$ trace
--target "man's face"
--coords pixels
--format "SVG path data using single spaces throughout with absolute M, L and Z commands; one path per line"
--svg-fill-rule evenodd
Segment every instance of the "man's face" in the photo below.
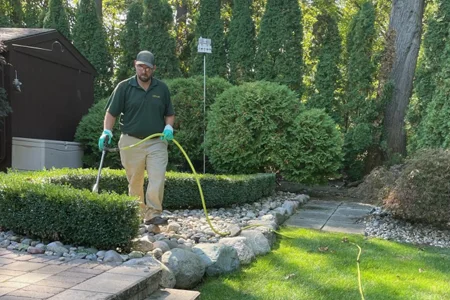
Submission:
M 152 68 L 144 64 L 135 64 L 136 73 L 139 79 L 143 82 L 148 82 L 151 78 L 154 71 L 154 67 Z

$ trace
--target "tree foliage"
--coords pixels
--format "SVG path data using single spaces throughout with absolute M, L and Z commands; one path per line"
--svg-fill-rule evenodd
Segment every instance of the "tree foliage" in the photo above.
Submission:
M 97 14 L 94 0 L 80 0 L 77 7 L 76 16 L 76 22 L 73 29 L 73 43 L 78 50 L 84 55 L 97 70 L 97 75 L 95 82 L 94 96 L 97 101 L 103 97 L 108 96 L 112 89 L 112 84 L 111 80 L 112 72 L 112 59 L 107 46 L 106 34 L 101 21 Z
M 36 28 L 43 27 L 43 18 L 41 17 L 43 14 L 45 19 L 45 9 L 47 5 L 46 1 L 40 0 L 27 0 L 25 1 L 24 10 L 24 25 L 28 28 Z
M 427 30 L 424 35 L 423 44 L 423 55 L 420 61 L 416 72 L 415 89 L 417 100 L 410 105 L 408 113 L 408 120 L 411 125 L 412 142 L 408 149 L 414 151 L 418 148 L 426 146 L 440 147 L 448 144 L 445 140 L 447 133 L 441 132 L 448 126 L 442 126 L 444 120 L 436 119 L 445 114 L 445 111 L 439 111 L 445 103 L 445 95 L 442 90 L 448 88 L 444 77 L 448 67 L 444 64 L 448 63 L 449 51 L 447 42 L 450 37 L 450 2 L 442 0 L 437 0 L 437 9 L 428 16 L 427 21 Z M 438 124 L 433 124 L 434 120 Z
M 142 34 L 141 44 L 141 48 L 151 51 L 155 56 L 155 64 L 157 65 L 156 76 L 160 78 L 175 78 L 181 76 L 178 58 L 176 56 L 176 42 L 171 33 L 173 29 L 173 12 L 167 0 L 144 0 L 144 9 L 142 27 L 141 25 L 140 31 L 148 34 Z
M 118 82 L 132 76 L 135 72 L 133 66 L 133 61 L 135 60 L 137 53 L 141 50 L 140 45 L 140 41 L 141 33 L 139 26 L 142 21 L 143 4 L 141 0 L 134 0 L 128 7 L 125 24 L 123 29 L 120 35 L 120 45 L 122 50 L 121 54 L 119 58 L 116 77 Z
M 50 28 L 58 30 L 62 34 L 67 38 L 70 39 L 70 34 L 69 21 L 67 15 L 65 6 L 62 0 L 49 0 L 49 7 L 44 19 L 43 26 L 45 28 Z
M 301 11 L 297 0 L 267 0 L 266 9 L 261 21 L 261 29 L 257 41 L 258 47 L 255 67 L 256 79 L 277 82 L 288 86 L 301 96 L 302 90 L 302 76 L 303 70 L 302 47 L 302 42 L 303 34 L 301 20 Z
M 226 77 L 227 71 L 225 45 L 224 24 L 221 18 L 220 12 L 221 10 L 220 0 L 204 0 L 200 2 L 199 15 L 197 21 L 195 32 L 195 37 L 192 44 L 191 57 L 192 55 L 192 70 L 191 74 L 203 75 L 203 67 L 204 55 L 207 55 L 206 72 L 206 76 L 215 76 Z M 198 53 L 197 48 L 199 37 L 211 39 L 212 49 L 212 53 L 208 54 Z
M 351 178 L 358 178 L 363 174 L 365 155 L 367 151 L 374 143 L 374 138 L 375 130 L 373 122 L 378 114 L 378 109 L 372 97 L 374 74 L 375 69 L 372 59 L 372 48 L 375 35 L 374 25 L 375 17 L 374 5 L 370 2 L 365 2 L 353 19 L 351 23 L 347 38 L 347 84 L 344 97 L 344 118 L 343 129 L 346 134 L 344 147 L 345 155 L 345 166 Z
M 228 38 L 229 59 L 230 69 L 230 80 L 234 83 L 239 83 L 247 81 L 251 81 L 254 77 L 253 73 L 255 53 L 255 26 L 252 19 L 252 12 L 249 0 L 234 0 L 233 3 L 232 16 L 230 24 L 230 30 Z
M 315 91 L 308 103 L 308 107 L 319 108 L 323 108 L 338 123 L 341 118 L 342 109 L 336 94 L 340 76 L 340 71 L 339 67 L 341 51 L 341 42 L 336 19 L 328 13 L 324 12 L 317 17 L 317 21 L 314 26 L 313 55 L 317 57 L 318 62 L 317 69 L 314 80 Z

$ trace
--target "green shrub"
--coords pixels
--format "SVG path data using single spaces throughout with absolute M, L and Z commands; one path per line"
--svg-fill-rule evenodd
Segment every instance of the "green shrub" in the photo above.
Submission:
M 0 226 L 13 230 L 19 233 L 36 236 L 45 240 L 60 240 L 67 243 L 79 245 L 88 245 L 102 249 L 109 249 L 118 247 L 126 248 L 132 239 L 137 236 L 140 221 L 138 214 L 139 206 L 137 200 L 127 196 L 113 193 L 96 194 L 86 190 L 79 190 L 69 186 L 60 186 L 43 182 L 39 177 L 29 177 L 30 174 L 21 174 L 13 173 L 0 177 Z
M 280 170 L 280 150 L 290 147 L 290 138 L 287 134 L 287 129 L 293 126 L 294 120 L 299 113 L 301 105 L 297 95 L 285 86 L 274 83 L 260 81 L 258 82 L 248 83 L 230 88 L 220 95 L 212 106 L 208 118 L 206 138 L 206 149 L 213 166 L 218 172 L 236 174 L 245 174 Z
M 167 81 L 176 115 L 174 129 L 175 127 L 175 138 L 181 145 L 187 153 L 196 168 L 199 170 L 203 163 L 204 118 L 204 94 L 203 77 L 197 76 L 188 78 L 181 78 Z M 210 106 L 221 93 L 232 86 L 225 79 L 217 77 L 207 78 L 206 85 L 206 110 L 208 114 Z M 169 162 L 173 165 L 177 166 L 182 170 L 188 170 L 189 167 L 184 157 L 175 145 L 170 145 L 169 150 Z
M 449 170 L 450 162 L 450 151 L 438 149 L 430 150 L 420 150 L 411 158 L 407 160 L 403 169 L 393 188 L 384 202 L 384 207 L 393 213 L 396 217 L 412 221 L 421 222 L 442 226 L 449 225 L 450 205 L 449 190 L 450 192 L 450 174 Z
M 103 99 L 91 107 L 86 115 L 82 119 L 77 128 L 75 135 L 75 141 L 79 142 L 83 145 L 84 149 L 83 163 L 86 168 L 98 168 L 101 158 L 102 153 L 98 147 L 98 140 L 103 130 L 103 124 L 105 113 L 105 109 L 108 99 Z M 118 168 L 122 167 L 119 154 L 118 152 L 109 152 L 105 157 L 103 164 L 103 167 Z M 114 136 L 112 142 L 111 147 L 116 147 L 120 136 L 119 124 L 118 119 L 113 129 L 113 134 Z
M 275 174 L 233 175 L 224 175 L 198 174 L 207 207 L 228 207 L 234 204 L 239 204 L 250 203 L 259 200 L 260 198 L 272 195 L 275 189 Z M 166 177 L 164 199 L 163 205 L 165 209 L 196 208 L 202 208 L 202 204 L 197 183 L 193 174 L 189 173 L 166 172 Z M 34 181 L 46 184 L 63 185 L 67 185 L 77 189 L 84 189 L 91 190 L 95 182 L 97 174 L 97 170 L 91 169 L 56 169 L 48 171 L 32 172 L 20 173 L 23 179 L 32 177 Z M 106 168 L 102 170 L 99 186 L 99 193 L 110 192 L 120 194 L 125 194 L 129 191 L 125 171 Z M 147 177 L 145 177 L 145 187 L 148 182 Z
M 342 151 L 343 139 L 341 134 L 332 118 L 322 109 L 313 109 L 302 112 L 295 120 L 294 125 L 286 129 L 286 134 L 290 143 L 288 147 L 280 149 L 279 163 L 282 167 L 282 176 L 291 181 L 310 183 L 320 183 L 325 182 L 331 177 L 337 175 L 337 171 L 341 166 L 343 155 Z

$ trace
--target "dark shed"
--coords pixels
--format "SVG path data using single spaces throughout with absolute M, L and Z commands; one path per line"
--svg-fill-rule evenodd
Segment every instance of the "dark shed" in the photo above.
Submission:
M 76 128 L 82 117 L 86 114 L 93 103 L 95 69 L 66 38 L 57 31 L 52 29 L 8 28 L 0 28 L 0 39 L 7 47 L 6 53 L 1 54 L 6 58 L 7 65 L 0 68 L 0 86 L 6 89 L 13 112 L 3 123 L 0 129 L 0 170 L 11 167 L 12 147 L 12 137 L 64 141 L 73 141 Z M 16 76 L 21 83 L 19 92 L 13 83 Z

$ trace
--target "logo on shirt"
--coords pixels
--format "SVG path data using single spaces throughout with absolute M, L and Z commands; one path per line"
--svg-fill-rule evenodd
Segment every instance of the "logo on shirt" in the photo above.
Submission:
M 160 95 L 152 95 L 153 98 L 160 98 Z

